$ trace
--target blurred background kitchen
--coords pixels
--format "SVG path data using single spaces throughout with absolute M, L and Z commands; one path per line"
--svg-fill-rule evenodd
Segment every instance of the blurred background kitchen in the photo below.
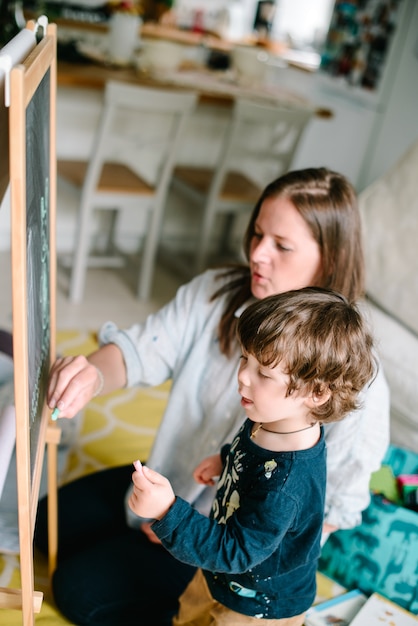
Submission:
M 112 0 L 111 4 L 98 0 L 23 0 L 23 4 L 9 0 L 0 0 L 0 27 L 3 44 L 30 17 L 46 14 L 58 27 L 57 152 L 60 159 L 89 158 L 102 104 L 104 84 L 107 78 L 149 85 L 199 90 L 200 103 L 192 117 L 177 156 L 177 163 L 214 164 L 227 127 L 231 101 L 240 96 L 281 98 L 311 106 L 316 111 L 304 133 L 291 164 L 292 168 L 324 165 L 344 173 L 360 191 L 386 171 L 418 136 L 418 2 L 414 0 L 140 0 Z M 197 220 L 189 207 L 170 192 L 160 237 L 174 252 L 192 246 L 196 236 Z M 71 188 L 58 184 L 57 245 L 59 255 L 71 252 L 76 244 L 75 236 L 77 204 Z M 112 25 L 118 12 L 130 16 L 136 23 L 133 47 L 127 58 L 117 58 L 109 47 Z M 119 237 L 126 250 L 135 249 L 146 228 L 139 220 L 132 228 L 132 214 L 119 223 Z M 10 222 L 7 210 L 0 210 L 0 250 L 10 249 Z

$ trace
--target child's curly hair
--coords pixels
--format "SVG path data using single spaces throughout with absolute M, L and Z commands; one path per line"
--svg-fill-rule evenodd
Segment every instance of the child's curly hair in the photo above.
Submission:
M 329 289 L 309 287 L 267 297 L 252 304 L 242 313 L 237 326 L 238 338 L 244 350 L 255 357 L 263 366 L 274 367 L 281 363 L 290 379 L 287 395 L 296 392 L 311 393 L 319 397 L 325 392 L 331 392 L 328 400 L 311 411 L 313 418 L 324 423 L 341 419 L 349 412 L 359 408 L 359 393 L 377 372 L 377 363 L 373 351 L 373 339 L 366 323 L 355 304 L 351 304 L 341 295 Z

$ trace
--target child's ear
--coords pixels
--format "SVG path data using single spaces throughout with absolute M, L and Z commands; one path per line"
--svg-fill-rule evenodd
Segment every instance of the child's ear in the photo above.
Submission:
M 328 389 L 324 389 L 321 394 L 316 393 L 312 393 L 311 395 L 306 398 L 305 403 L 309 409 L 314 409 L 314 408 L 322 405 L 328 401 L 331 396 L 331 391 Z

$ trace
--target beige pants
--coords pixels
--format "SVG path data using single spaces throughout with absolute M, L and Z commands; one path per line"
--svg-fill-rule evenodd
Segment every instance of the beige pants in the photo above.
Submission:
M 178 615 L 173 619 L 172 626 L 259 626 L 263 625 L 268 626 L 303 626 L 305 613 L 293 617 L 278 619 L 260 619 L 240 614 L 227 608 L 212 598 L 205 579 L 201 570 L 199 569 L 180 598 L 180 606 Z

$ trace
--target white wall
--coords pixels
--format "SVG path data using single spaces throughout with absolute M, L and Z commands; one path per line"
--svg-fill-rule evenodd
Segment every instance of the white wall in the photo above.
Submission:
M 406 150 L 418 137 L 418 2 L 414 0 L 404 0 L 405 5 L 398 35 L 394 43 L 396 47 L 388 71 L 383 78 L 383 105 L 376 119 L 371 138 L 362 165 L 363 173 L 359 180 L 359 187 L 364 188 L 386 171 L 399 159 Z
M 361 166 L 371 135 L 377 110 L 367 102 L 358 91 L 354 93 L 350 87 L 343 82 L 336 83 L 335 79 L 328 76 L 319 74 L 309 75 L 296 70 L 287 70 L 283 71 L 278 81 L 285 86 L 294 89 L 298 89 L 319 107 L 331 110 L 332 118 L 325 118 L 317 117 L 313 118 L 305 132 L 293 163 L 293 169 L 325 166 L 343 173 L 358 189 L 358 184 L 361 174 Z
M 397 29 L 378 91 L 374 93 L 348 85 L 343 78 L 339 80 L 320 73 L 310 76 L 293 70 L 284 72 L 279 79 L 283 84 L 292 88 L 303 87 L 304 93 L 316 103 L 330 108 L 335 115 L 329 120 L 316 119 L 310 124 L 293 165 L 299 167 L 324 165 L 340 171 L 347 176 L 359 191 L 388 170 L 418 137 L 418 2 L 414 0 L 404 0 Z

